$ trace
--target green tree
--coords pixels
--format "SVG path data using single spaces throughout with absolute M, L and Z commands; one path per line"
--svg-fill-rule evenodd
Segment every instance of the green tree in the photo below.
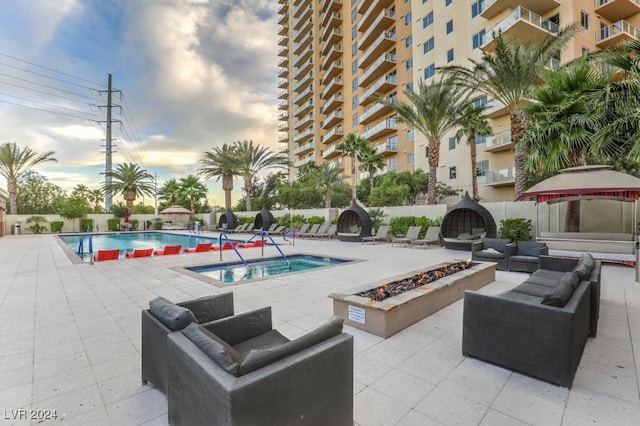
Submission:
M 369 202 L 371 206 L 397 206 L 404 205 L 408 196 L 410 190 L 408 185 L 404 184 L 400 184 L 396 181 L 397 175 L 396 173 L 386 173 L 371 192 L 369 196 Z
M 10 214 L 14 215 L 18 212 L 17 197 L 17 185 L 18 181 L 23 174 L 32 168 L 39 164 L 50 161 L 57 161 L 53 156 L 55 152 L 51 151 L 39 154 L 28 147 L 22 149 L 14 142 L 0 145 L 0 175 L 6 179 L 8 188 L 10 208 Z
M 418 83 L 416 92 L 412 89 L 404 92 L 410 103 L 405 103 L 378 97 L 377 102 L 390 107 L 396 112 L 396 120 L 410 125 L 427 138 L 429 150 L 428 160 L 429 168 L 429 186 L 427 196 L 427 204 L 436 204 L 436 197 L 437 169 L 439 165 L 440 147 L 441 138 L 448 132 L 458 125 L 463 109 L 467 106 L 468 90 L 462 86 L 457 84 L 455 78 L 442 76 L 439 80 L 434 80 L 428 84 L 421 79 Z
M 197 177 L 190 174 L 188 177 L 180 179 L 180 188 L 178 193 L 180 197 L 185 199 L 188 201 L 191 211 L 195 213 L 196 209 L 196 203 L 198 203 L 204 198 L 206 198 L 207 193 L 207 189 L 205 185 L 201 183 Z
M 99 189 L 90 190 L 90 191 L 88 195 L 88 199 L 92 204 L 93 202 L 93 213 L 99 214 L 103 212 L 103 208 L 101 205 L 104 200 L 104 196 L 101 190 Z
M 404 171 L 396 174 L 395 177 L 397 183 L 408 187 L 409 191 L 405 200 L 404 203 L 408 205 L 415 205 L 419 196 L 428 192 L 429 184 L 429 174 L 420 169 L 413 172 L 409 171 Z
M 350 133 L 346 135 L 345 139 L 336 145 L 336 149 L 342 152 L 342 157 L 349 157 L 351 161 L 352 191 L 352 197 L 355 201 L 357 196 L 356 189 L 357 182 L 356 167 L 356 162 L 358 159 L 360 152 L 370 143 L 365 139 L 360 137 L 354 133 Z
M 28 223 L 32 223 L 34 224 L 29 227 L 31 229 L 34 234 L 40 234 L 43 230 L 46 231 L 46 227 L 39 224 L 48 222 L 48 220 L 45 216 L 39 215 L 33 215 L 26 219 L 27 224 Z
M 121 194 L 125 201 L 127 209 L 131 212 L 133 207 L 133 203 L 138 196 L 153 196 L 155 191 L 155 182 L 153 176 L 147 171 L 132 163 L 124 163 L 117 166 L 115 170 L 103 173 L 106 176 L 111 177 L 112 181 L 103 183 L 101 189 L 106 194 L 117 195 Z
M 87 199 L 79 196 L 73 196 L 62 199 L 59 203 L 56 212 L 63 218 L 72 220 L 72 229 L 75 233 L 75 223 L 74 219 L 79 219 L 83 218 L 91 211 L 91 207 Z
M 337 185 L 344 183 L 344 176 L 342 173 L 342 169 L 337 167 L 332 163 L 325 162 L 320 164 L 313 162 L 308 164 L 308 170 L 305 178 L 314 186 L 319 189 L 323 196 L 324 202 L 324 207 L 328 208 L 332 207 L 332 193 Z
M 22 173 L 18 181 L 16 198 L 18 206 L 18 214 L 48 214 L 55 213 L 56 207 L 56 202 L 66 194 L 63 189 L 58 186 L 48 181 L 47 178 L 39 174 L 32 169 Z
M 470 148 L 470 154 L 472 178 L 472 198 L 477 201 L 479 200 L 477 173 L 477 160 L 476 135 L 487 135 L 491 134 L 492 130 L 487 116 L 483 114 L 485 106 L 476 106 L 472 103 L 469 103 L 462 112 L 459 123 L 460 127 L 456 133 L 456 137 L 458 141 L 465 135 L 467 138 L 467 143 Z
M 234 152 L 233 156 L 236 160 L 236 167 L 237 175 L 243 178 L 244 182 L 244 188 L 246 199 L 246 207 L 249 212 L 252 208 L 251 200 L 252 192 L 252 182 L 258 173 L 267 170 L 275 168 L 286 168 L 291 164 L 285 155 L 275 153 L 265 147 L 261 147 L 253 144 L 251 140 L 235 141 L 234 144 Z
M 202 167 L 198 170 L 198 174 L 206 180 L 214 178 L 218 181 L 222 179 L 222 188 L 225 194 L 225 208 L 230 211 L 232 207 L 231 204 L 231 193 L 233 190 L 233 178 L 239 176 L 238 172 L 235 146 L 226 143 L 221 146 L 214 147 L 212 150 L 204 153 L 204 158 L 200 160 Z
M 358 155 L 360 164 L 359 167 L 360 170 L 368 173 L 369 187 L 373 190 L 375 183 L 375 176 L 378 171 L 383 170 L 385 165 L 384 156 L 377 152 L 376 148 L 370 144 L 366 144 L 361 149 Z
M 158 200 L 167 202 L 168 206 L 178 204 L 178 200 L 180 192 L 180 184 L 174 179 L 170 179 L 164 183 L 162 187 L 158 190 Z
M 483 93 L 492 99 L 505 105 L 510 113 L 511 140 L 515 145 L 515 197 L 517 198 L 526 188 L 525 162 L 526 154 L 518 143 L 526 132 L 527 120 L 524 108 L 531 96 L 534 88 L 538 85 L 543 74 L 553 60 L 559 56 L 561 50 L 575 35 L 578 28 L 576 24 L 571 24 L 548 36 L 541 42 L 532 41 L 524 45 L 516 38 L 508 37 L 500 32 L 495 35 L 495 49 L 491 52 L 483 49 L 481 58 L 477 60 L 469 59 L 471 67 L 451 66 L 441 68 L 446 74 L 456 79 L 458 83 L 471 90 Z

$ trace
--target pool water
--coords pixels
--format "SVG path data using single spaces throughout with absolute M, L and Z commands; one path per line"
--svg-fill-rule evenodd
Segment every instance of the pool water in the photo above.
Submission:
M 350 260 L 317 256 L 309 255 L 293 255 L 288 258 L 289 262 L 281 257 L 264 259 L 252 260 L 247 261 L 247 266 L 240 262 L 211 265 L 207 265 L 185 268 L 191 271 L 198 273 L 210 278 L 228 283 L 233 283 L 241 281 L 267 277 L 294 272 L 298 272 L 321 267 L 333 266 L 350 262 Z
M 167 245 L 182 245 L 182 249 L 193 247 L 202 242 L 211 242 L 215 245 L 219 243 L 218 237 L 209 237 L 193 234 L 188 235 L 162 232 L 127 232 L 125 233 L 62 235 L 59 236 L 65 244 L 71 248 L 74 252 L 79 254 L 80 242 L 82 239 L 83 245 L 82 256 L 87 262 L 90 258 L 89 252 L 95 253 L 99 250 L 110 249 L 119 249 L 122 257 L 127 252 L 139 248 L 149 248 L 160 249 Z M 89 237 L 91 237 L 91 251 L 89 245 Z

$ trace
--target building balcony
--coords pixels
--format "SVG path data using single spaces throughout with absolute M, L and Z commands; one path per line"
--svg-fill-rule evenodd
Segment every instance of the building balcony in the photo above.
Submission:
M 302 159 L 296 160 L 294 163 L 294 167 L 299 168 L 311 162 L 315 161 L 315 156 L 313 155 L 311 155 Z
M 307 113 L 312 109 L 313 109 L 314 103 L 313 98 L 310 98 L 309 100 L 294 110 L 293 115 L 295 117 L 300 117 Z
M 382 77 L 366 89 L 362 94 L 359 99 L 359 105 L 363 106 L 375 101 L 374 100 L 374 95 L 378 94 L 383 95 L 392 89 L 396 88 L 397 80 L 396 74 L 389 74 Z
M 547 37 L 557 35 L 559 28 L 557 24 L 523 7 L 519 6 L 493 27 L 485 33 L 482 48 L 483 49 L 490 52 L 495 48 L 496 43 L 494 38 L 500 31 L 507 36 L 515 38 L 523 43 L 527 43 L 532 41 L 539 44 Z
M 321 5 L 320 7 L 320 11 L 323 15 L 324 14 L 341 10 L 342 6 L 342 0 L 324 0 Z
M 285 57 L 281 57 L 278 61 L 278 66 L 281 67 L 287 67 L 289 63 L 289 59 L 288 56 L 283 56 Z
M 279 14 L 278 20 L 278 24 L 283 25 L 288 21 L 289 15 L 287 14 Z
M 323 90 L 320 95 L 321 99 L 326 99 L 334 94 L 338 91 L 343 88 L 344 82 L 342 76 L 337 76 L 332 79 L 328 82 L 326 86 Z
M 484 0 L 481 16 L 486 19 L 490 19 L 507 9 L 515 8 L 515 7 L 520 6 L 524 7 L 540 15 L 546 14 L 561 5 L 560 0 Z
M 398 147 L 397 140 L 387 140 L 387 141 L 375 145 L 375 147 L 376 153 L 384 155 L 396 154 L 398 150 Z
M 278 81 L 278 85 L 277 87 L 281 89 L 286 88 L 287 88 L 289 83 L 288 80 L 289 79 L 281 79 Z
M 392 68 L 396 66 L 397 59 L 396 54 L 389 53 L 385 53 L 378 58 L 362 75 L 360 78 L 360 85 L 367 86 Z
M 287 110 L 288 108 L 288 102 L 285 101 L 283 102 L 278 103 L 278 109 L 281 110 Z
M 326 114 L 330 113 L 331 111 L 335 109 L 339 106 L 343 105 L 344 100 L 342 95 L 341 93 L 337 93 L 327 100 L 323 106 L 321 108 L 321 113 Z
M 293 36 L 293 41 L 298 44 L 303 43 L 305 44 L 311 41 L 312 35 L 312 20 L 308 20 L 305 25 L 302 26 L 300 30 L 296 31 Z
M 328 31 L 325 31 L 326 39 L 323 35 L 322 42 L 324 43 L 321 49 L 321 55 L 326 55 L 331 48 L 333 46 L 340 43 L 342 39 L 343 33 L 340 28 L 327 28 Z
M 312 43 L 313 39 L 311 30 L 307 31 L 301 31 L 294 33 L 293 40 L 295 44 L 294 47 L 294 54 L 297 54 L 302 51 L 302 49 L 307 47 L 308 45 Z
M 311 151 L 313 151 L 314 147 L 314 143 L 313 142 L 309 142 L 302 145 L 298 146 L 293 149 L 293 154 L 296 155 L 302 155 Z
M 359 117 L 359 124 L 364 125 L 370 123 L 391 112 L 392 111 L 389 107 L 379 103 L 377 103 L 366 109 Z M 394 94 L 394 98 L 398 99 L 397 98 Z
M 287 111 L 283 111 L 285 112 L 281 112 L 278 116 L 278 121 L 287 121 L 289 117 L 289 115 Z
M 284 24 L 285 25 L 279 25 L 278 30 L 278 35 L 284 36 L 288 34 L 288 29 L 289 29 L 288 25 Z
M 282 46 L 286 46 L 288 43 L 288 36 L 282 36 L 278 38 L 278 45 Z
M 330 128 L 343 121 L 344 117 L 343 111 L 341 110 L 336 110 L 331 113 L 322 121 L 321 122 L 321 127 L 324 129 Z
M 288 0 L 278 0 L 278 4 L 281 4 L 288 3 Z
M 343 63 L 341 59 L 338 59 L 333 62 L 325 72 L 323 77 L 322 78 L 322 84 L 325 84 L 333 78 L 339 75 L 343 70 Z
M 596 40 L 596 46 L 601 49 L 618 44 L 624 41 L 637 38 L 640 34 L 640 30 L 634 26 L 623 20 L 602 28 L 596 32 L 595 36 Z
M 512 141 L 511 137 L 511 133 L 510 129 L 491 135 L 486 138 L 485 148 L 485 152 L 498 152 L 512 149 L 515 145 Z
M 341 12 L 330 12 L 332 13 L 325 14 L 322 18 L 321 23 L 321 27 L 325 29 L 321 38 L 324 39 L 324 33 L 326 33 L 327 29 L 332 28 L 338 28 L 342 26 L 343 18 Z
M 375 16 L 377 12 L 394 4 L 394 0 L 359 0 L 357 7 L 357 12 L 364 17 L 368 13 L 369 13 Z
M 278 153 L 283 154 L 289 153 L 290 149 L 288 145 L 286 145 L 279 148 L 278 149 Z
M 492 171 L 488 171 L 485 177 L 485 185 L 494 187 L 503 186 L 509 186 L 515 184 L 515 167 L 511 167 Z
M 283 135 L 278 138 L 278 143 L 288 143 L 289 139 L 289 135 L 287 134 Z
M 277 130 L 281 132 L 288 131 L 289 127 L 289 126 L 288 122 L 284 122 L 278 126 Z
M 313 86 L 310 86 L 303 91 L 297 94 L 295 98 L 294 99 L 294 104 L 299 105 L 300 105 L 310 97 L 314 94 Z
M 313 46 L 314 45 L 310 44 L 309 45 L 294 57 L 294 59 L 293 63 L 294 67 L 299 67 L 304 61 L 309 59 L 313 53 Z
M 299 133 L 294 136 L 293 137 L 293 142 L 296 143 L 300 143 L 313 137 L 314 133 L 314 131 L 313 127 L 311 127 Z
M 323 144 L 327 144 L 340 139 L 344 137 L 344 132 L 343 127 L 344 126 L 340 125 L 332 129 L 320 138 L 320 139 Z
M 314 2 L 309 2 L 307 7 L 302 7 L 295 9 L 292 15 L 293 15 L 294 21 L 294 28 L 296 24 L 296 23 L 303 20 L 308 18 L 311 17 L 313 10 L 312 3 Z
M 359 39 L 358 41 L 359 49 L 364 50 L 368 46 L 375 37 L 379 33 L 389 29 L 393 25 L 395 24 L 395 12 L 389 9 L 385 9 L 380 11 L 373 21 L 368 23 L 363 19 L 367 18 L 365 17 L 358 22 L 358 30 L 362 31 L 366 29 Z
M 344 162 L 342 157 L 338 157 L 333 160 L 328 161 L 333 167 L 339 170 L 343 170 L 344 168 Z
M 334 61 L 342 57 L 343 52 L 342 45 L 338 44 L 337 45 L 333 45 L 323 60 L 321 64 L 321 69 L 324 70 L 330 66 Z
M 278 99 L 287 99 L 289 94 L 289 91 L 287 90 L 282 90 L 278 92 Z
M 326 149 L 322 151 L 322 158 L 325 159 L 333 158 L 342 154 L 341 150 L 337 149 L 336 145 L 335 144 L 330 146 Z
M 313 122 L 314 118 L 313 114 L 308 114 L 308 115 L 299 120 L 294 123 L 294 129 L 298 130 L 302 128 L 304 128 Z
M 395 46 L 396 40 L 396 32 L 386 31 L 379 35 L 369 48 L 363 52 L 359 60 L 359 68 L 366 69 L 377 57 Z
M 367 127 L 363 133 L 360 136 L 365 139 L 371 140 L 375 140 L 380 138 L 397 130 L 397 124 L 395 118 L 388 118 L 372 126 Z
M 279 2 L 280 4 L 278 8 L 278 14 L 285 14 L 289 10 L 289 6 L 287 1 L 283 1 L 285 2 Z
M 296 82 L 294 86 L 294 91 L 299 92 L 300 92 L 307 86 L 311 83 L 313 82 L 313 72 L 309 72 L 309 73 L 304 74 L 301 79 Z
M 313 67 L 313 58 L 309 58 L 309 60 L 304 63 L 299 67 L 295 70 L 294 79 L 299 81 L 303 78 L 305 74 L 307 74 L 311 72 Z
M 288 44 L 278 49 L 278 55 L 279 57 L 284 56 L 288 56 L 289 50 Z
M 277 74 L 279 78 L 285 78 L 289 76 L 289 71 L 288 67 L 284 67 L 279 69 Z
M 484 114 L 491 118 L 496 118 L 504 115 L 509 113 L 509 108 L 504 104 L 496 99 L 492 99 L 485 104 Z
M 623 19 L 628 18 L 636 14 L 640 13 L 640 0 L 595 0 L 595 7 L 594 12 L 599 15 L 613 22 L 616 22 Z

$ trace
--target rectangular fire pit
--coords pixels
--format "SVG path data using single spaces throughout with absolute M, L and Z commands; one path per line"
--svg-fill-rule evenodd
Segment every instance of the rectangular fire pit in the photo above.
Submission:
M 470 267 L 400 294 L 377 301 L 358 295 L 388 283 L 405 280 L 414 276 L 450 265 L 456 261 L 433 266 L 417 271 L 389 278 L 379 282 L 365 285 L 349 290 L 346 294 L 334 293 L 329 295 L 333 300 L 334 315 L 344 319 L 346 324 L 386 338 L 423 319 L 463 297 L 464 289 L 476 290 L 495 280 L 495 263 L 487 262 L 473 262 Z

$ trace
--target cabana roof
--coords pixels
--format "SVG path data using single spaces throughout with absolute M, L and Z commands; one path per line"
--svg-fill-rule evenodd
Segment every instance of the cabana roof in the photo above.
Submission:
M 544 202 L 548 203 L 586 199 L 609 199 L 623 201 L 632 201 L 638 199 L 640 194 L 640 179 L 634 176 L 612 170 L 612 166 L 600 165 L 592 165 L 564 169 L 557 175 L 540 182 L 521 194 L 516 200 L 523 200 L 529 198 L 535 198 L 537 203 Z

